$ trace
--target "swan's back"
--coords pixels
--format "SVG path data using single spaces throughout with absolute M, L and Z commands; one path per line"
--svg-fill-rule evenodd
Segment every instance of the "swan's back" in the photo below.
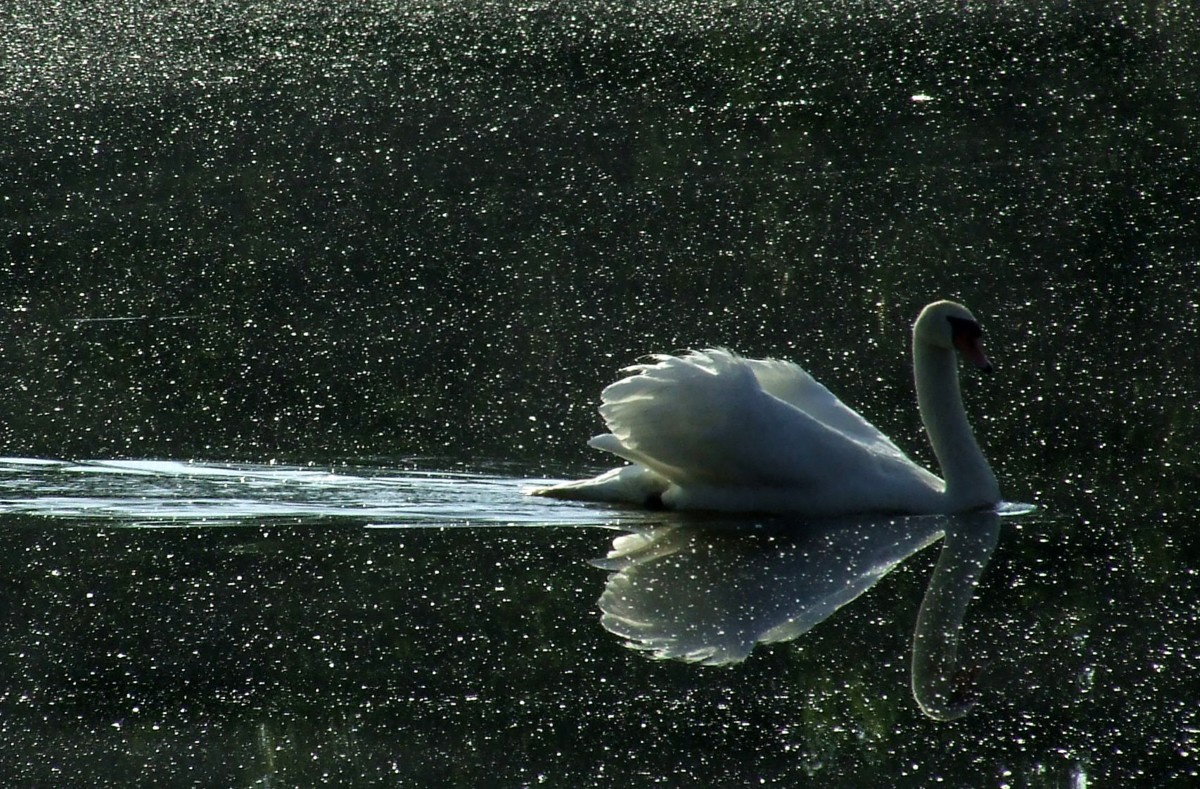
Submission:
M 628 368 L 633 374 L 604 389 L 600 411 L 611 433 L 592 438 L 590 444 L 646 468 L 668 482 L 661 500 L 670 507 L 727 510 L 784 510 L 819 515 L 865 510 L 913 512 L 936 511 L 942 481 L 910 461 L 889 439 L 797 366 L 776 360 L 746 360 L 720 348 L 680 356 L 654 356 L 652 362 Z

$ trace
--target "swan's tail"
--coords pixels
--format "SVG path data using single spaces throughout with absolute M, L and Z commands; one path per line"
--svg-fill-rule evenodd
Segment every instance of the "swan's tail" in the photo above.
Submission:
M 668 486 L 667 481 L 647 468 L 637 465 L 631 465 L 608 471 L 596 477 L 578 481 L 566 482 L 531 490 L 530 495 L 558 499 L 610 503 L 622 503 L 651 508 L 663 507 L 662 496 Z

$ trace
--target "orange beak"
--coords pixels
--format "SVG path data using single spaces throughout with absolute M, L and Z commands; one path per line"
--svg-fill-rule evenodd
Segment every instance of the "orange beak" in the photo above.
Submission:
M 954 338 L 954 344 L 963 357 L 985 373 L 991 373 L 994 367 L 984 351 L 981 337 L 972 337 L 965 333 L 958 333 Z

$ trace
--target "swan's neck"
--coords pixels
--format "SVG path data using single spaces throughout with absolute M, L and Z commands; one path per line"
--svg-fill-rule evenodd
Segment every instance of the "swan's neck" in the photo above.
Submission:
M 914 372 L 920 415 L 943 475 L 946 486 L 945 494 L 951 510 L 962 510 L 996 504 L 1000 499 L 998 483 L 974 436 L 967 419 L 960 392 L 956 357 L 953 351 L 918 341 L 914 345 Z

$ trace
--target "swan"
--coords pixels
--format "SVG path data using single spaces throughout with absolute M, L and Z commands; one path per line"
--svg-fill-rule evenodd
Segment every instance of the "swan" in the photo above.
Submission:
M 951 513 L 995 507 L 1001 500 L 998 483 L 971 430 L 960 395 L 957 354 L 987 373 L 993 368 L 983 349 L 981 324 L 966 307 L 943 299 L 923 308 L 912 330 L 913 366 L 919 413 L 944 479 L 916 464 L 885 435 L 796 364 L 774 359 L 748 359 L 717 347 L 680 355 L 655 355 L 622 371 L 631 374 L 603 389 L 600 410 L 609 432 L 591 438 L 589 446 L 617 455 L 631 464 L 591 478 L 534 489 L 531 494 L 550 498 L 630 504 L 653 508 L 794 514 L 813 517 L 874 513 L 922 514 Z

